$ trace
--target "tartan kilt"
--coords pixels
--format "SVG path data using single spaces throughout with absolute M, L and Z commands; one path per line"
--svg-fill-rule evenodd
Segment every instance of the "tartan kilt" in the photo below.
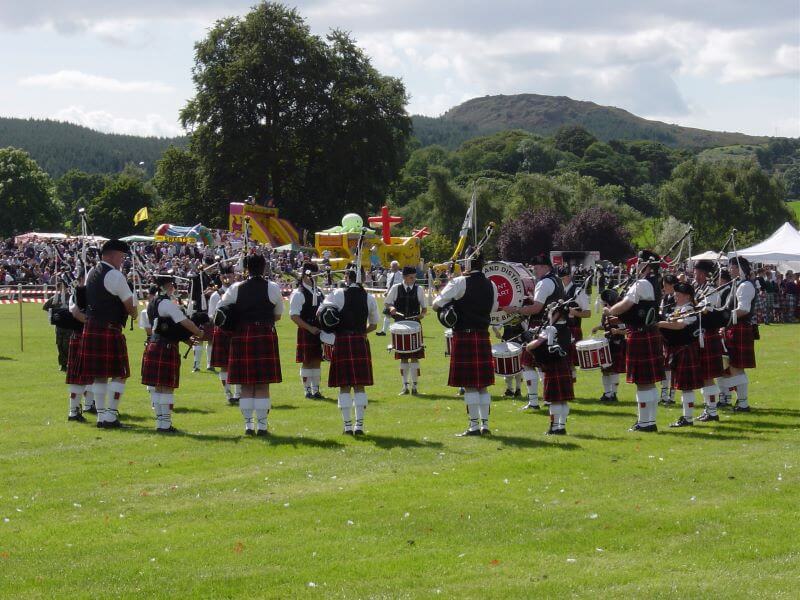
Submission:
M 474 331 L 470 332 L 454 331 L 452 339 L 448 385 L 452 387 L 477 388 L 485 388 L 495 384 L 494 364 L 491 351 L 491 343 L 488 331 Z
M 701 368 L 704 381 L 716 378 L 722 375 L 724 370 L 722 357 L 724 352 L 723 349 L 722 339 L 718 332 L 710 333 L 706 332 L 704 338 L 704 347 L 699 349 Z
M 79 369 L 79 358 L 81 342 L 81 332 L 73 332 L 69 340 L 67 364 L 66 377 L 66 384 L 75 385 L 88 385 L 93 383 L 93 379 L 83 376 Z
M 662 336 L 662 344 L 661 342 L 663 364 L 665 371 L 669 371 L 672 369 L 671 356 L 671 348 L 667 344 L 666 340 Z
M 343 333 L 337 332 L 333 351 L 333 355 L 329 370 L 328 387 L 356 386 L 374 386 L 370 343 L 365 333 Z
M 609 340 L 609 346 L 612 362 L 611 366 L 607 369 L 601 370 L 605 374 L 609 374 L 613 373 L 624 374 L 626 371 L 626 340 L 623 338 L 618 341 Z
M 626 356 L 626 382 L 644 385 L 658 383 L 664 379 L 664 363 L 662 345 L 662 337 L 656 328 L 648 328 L 643 330 L 628 329 L 626 333 L 626 343 L 627 347 Z
M 282 377 L 277 336 L 273 325 L 269 325 L 262 323 L 248 323 L 242 325 L 235 330 L 231 338 L 229 356 L 227 367 L 227 381 L 231 384 L 253 385 L 275 383 L 282 382 Z
M 156 387 L 165 387 L 174 389 L 179 387 L 181 361 L 177 342 L 160 342 L 150 341 L 147 345 L 143 355 L 141 369 L 141 384 Z
M 670 354 L 672 374 L 671 388 L 682 390 L 694 390 L 702 388 L 704 383 L 702 365 L 700 357 L 699 346 L 694 342 L 683 346 L 673 347 Z
M 523 345 L 523 351 L 521 355 L 521 365 L 523 369 L 535 370 L 537 367 L 536 361 L 532 353 L 527 351 L 524 347 L 526 345 Z
M 753 329 L 751 323 L 743 323 L 741 322 L 725 329 L 725 342 L 728 352 L 730 366 L 741 369 L 752 368 L 756 368 L 756 363 L 754 347 Z
M 230 350 L 230 342 L 232 333 L 221 328 L 214 326 L 213 333 L 211 351 L 211 357 L 210 366 L 223 369 L 227 369 Z
M 78 369 L 82 376 L 89 379 L 120 378 L 127 379 L 130 375 L 130 370 L 126 342 L 121 325 L 113 325 L 103 324 L 89 318 L 85 324 L 81 338 Z
M 551 361 L 541 367 L 543 375 L 543 400 L 549 402 L 564 402 L 574 399 L 574 388 L 571 370 L 571 364 L 568 357 L 563 358 Z
M 298 327 L 297 331 L 296 346 L 296 363 L 302 363 L 310 361 L 322 361 L 322 348 L 319 334 L 315 335 L 312 334 L 304 328 Z
M 579 326 L 570 326 L 571 339 L 571 343 L 569 349 L 569 360 L 573 366 L 579 366 L 578 353 L 577 355 L 576 342 L 583 340 L 582 328 Z

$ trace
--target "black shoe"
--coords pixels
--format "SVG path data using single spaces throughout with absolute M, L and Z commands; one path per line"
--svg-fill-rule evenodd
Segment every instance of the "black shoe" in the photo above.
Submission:
M 106 424 L 105 422 L 101 421 L 97 421 L 96 423 L 96 427 L 99 428 L 105 428 Z
M 307 399 L 311 399 L 313 398 L 313 394 L 309 391 L 307 390 L 304 397 Z
M 266 437 L 269 435 L 267 430 L 257 430 L 255 435 L 258 437 Z
M 86 418 L 80 413 L 76 413 L 78 414 L 68 416 L 68 421 L 82 422 L 86 422 Z
M 483 436 L 491 436 L 492 434 L 491 429 L 488 428 L 488 427 L 484 427 L 480 429 L 480 435 Z
M 696 419 L 700 422 L 718 421 L 720 420 L 718 415 L 712 415 L 706 412 L 704 412 Z
M 353 436 L 354 434 L 353 430 L 350 430 L 346 429 L 343 431 L 343 435 L 348 435 Z
M 741 406 L 737 405 L 733 407 L 733 412 L 736 413 L 740 413 L 742 412 L 747 413 L 751 412 L 751 410 L 750 406 Z
M 216 373 L 217 371 L 215 367 L 207 367 L 206 370 L 207 371 L 209 372 Z
M 235 406 L 233 405 L 238 405 L 240 399 L 236 397 L 232 397 L 228 399 L 229 406 L 230 405 Z
M 353 435 L 356 436 L 364 436 L 365 434 L 364 430 L 359 428 L 357 428 L 353 430 Z
M 514 397 L 514 392 L 510 389 L 506 389 L 504 393 L 504 397 Z
M 245 435 L 248 436 L 255 436 L 255 430 L 251 429 L 246 429 L 245 431 Z
M 376 332 L 375 336 L 386 336 L 386 333 L 382 331 Z
M 195 365 L 194 367 L 193 365 L 192 372 L 194 373 L 199 372 L 199 367 Z
M 477 429 L 473 430 L 469 429 L 461 433 L 456 435 L 456 437 L 476 436 L 480 436 L 481 434 L 481 429 Z
M 618 398 L 617 393 L 613 393 L 612 397 L 611 398 L 611 402 L 617 403 L 619 402 Z
M 654 425 L 643 426 L 637 423 L 627 431 L 634 432 L 657 432 L 657 425 L 653 424 Z
M 175 427 L 171 425 L 170 427 L 166 428 L 156 428 L 156 432 L 160 434 L 172 434 L 179 433 L 179 430 L 175 428 Z
M 314 393 L 312 397 L 315 399 L 325 399 L 325 396 L 322 395 L 321 392 L 318 391 Z
M 670 425 L 671 428 L 678 428 L 682 427 L 693 426 L 693 422 L 682 415 L 678 420 Z
M 561 429 L 556 429 L 550 428 L 545 433 L 545 435 L 566 435 L 566 430 L 565 428 Z
M 521 397 L 521 391 L 522 390 L 518 389 L 514 391 L 514 397 Z
M 119 419 L 115 419 L 114 421 L 108 421 L 104 422 L 104 428 L 112 429 L 116 428 L 120 428 L 123 426 L 122 425 Z
M 94 404 L 89 407 L 84 409 L 83 411 L 84 413 L 88 413 L 96 415 L 97 414 L 97 410 L 95 405 Z
M 458 395 L 460 396 L 465 394 L 465 389 L 462 387 L 460 387 L 458 391 Z
M 411 391 L 411 395 L 416 396 L 420 395 L 419 394 L 418 390 L 416 387 L 412 387 Z
M 60 369 L 61 372 L 65 372 L 67 371 L 67 367 L 65 366 L 61 366 Z

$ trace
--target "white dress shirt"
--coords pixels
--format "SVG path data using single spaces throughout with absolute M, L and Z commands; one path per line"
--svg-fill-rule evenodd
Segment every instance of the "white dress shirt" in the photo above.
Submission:
M 284 307 L 280 287 L 274 282 L 267 280 L 268 288 L 268 296 L 270 301 L 274 304 L 273 314 L 276 318 L 283 314 Z M 245 282 L 237 282 L 230 286 L 223 296 L 221 302 L 215 307 L 215 311 L 220 306 L 229 306 L 236 303 L 238 296 L 238 289 Z
M 341 311 L 344 307 L 345 303 L 345 288 L 337 288 L 326 296 L 322 304 L 324 306 L 334 306 Z M 368 321 L 369 325 L 377 325 L 379 321 L 379 315 L 377 302 L 375 298 L 372 294 L 367 293 Z M 352 284 L 348 287 L 353 287 L 358 284 Z

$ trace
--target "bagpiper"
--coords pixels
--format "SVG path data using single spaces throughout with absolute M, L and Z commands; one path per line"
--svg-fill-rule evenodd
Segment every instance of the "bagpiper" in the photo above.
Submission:
M 71 331 L 71 336 L 69 341 L 66 366 L 66 383 L 68 387 L 69 401 L 68 421 L 86 422 L 83 412 L 95 412 L 91 389 L 93 381 L 81 373 L 79 359 L 81 340 L 84 324 L 86 320 L 86 288 L 78 285 L 70 296 L 68 302 L 69 312 L 71 319 L 66 319 L 62 326 Z M 84 407 L 81 409 L 81 397 L 84 397 Z
M 392 286 L 387 294 L 384 306 L 389 316 L 401 320 L 411 320 L 419 322 L 425 317 L 427 310 L 425 295 L 422 289 L 416 282 L 417 270 L 412 266 L 405 266 L 402 270 L 403 281 Z M 425 357 L 424 347 L 413 353 L 401 353 L 395 352 L 395 359 L 399 359 L 402 382 L 401 396 L 409 394 L 409 381 L 411 385 L 410 394 L 418 395 L 417 385 L 420 374 L 420 367 L 419 360 Z
M 703 297 L 702 301 L 707 309 L 700 313 L 700 327 L 698 341 L 701 365 L 703 373 L 703 387 L 701 391 L 704 402 L 704 412 L 696 419 L 701 422 L 718 421 L 717 406 L 717 400 L 720 392 L 716 379 L 722 376 L 724 371 L 723 358 L 724 350 L 720 328 L 722 324 L 721 296 L 714 288 L 711 278 L 715 270 L 715 264 L 708 260 L 699 260 L 694 265 L 695 294 Z
M 724 380 L 724 385 L 729 392 L 735 389 L 737 401 L 733 408 L 734 412 L 750 412 L 751 408 L 748 401 L 749 379 L 745 370 L 756 367 L 754 327 L 756 287 L 750 277 L 750 263 L 746 258 L 737 256 L 730 259 L 729 264 L 730 276 L 739 283 L 735 285 L 735 296 L 731 322 L 725 329 L 725 343 L 729 358 L 729 369 Z
M 571 269 L 567 264 L 558 268 L 558 273 L 564 288 L 564 298 L 572 300 L 568 312 L 567 323 L 571 336 L 569 351 L 572 368 L 571 369 L 573 381 L 576 380 L 576 368 L 579 364 L 576 344 L 583 339 L 582 319 L 591 317 L 590 300 L 583 285 L 577 284 L 573 279 Z
M 231 331 L 215 325 L 212 331 L 211 355 L 210 362 L 211 366 L 219 369 L 218 374 L 228 405 L 238 405 L 241 393 L 239 384 L 231 384 L 228 380 L 228 362 L 230 354 Z M 233 266 L 221 266 L 220 271 L 220 287 L 212 293 L 208 301 L 208 313 L 212 324 L 223 297 L 233 282 L 234 270 Z
M 316 284 L 316 277 L 319 269 L 315 263 L 304 263 L 298 279 L 298 286 L 292 293 L 289 300 L 289 312 L 290 318 L 297 326 L 296 351 L 295 361 L 301 364 L 300 375 L 306 398 L 324 399 L 320 389 L 322 352 L 319 323 L 317 317 L 317 313 L 324 300 L 324 295 Z

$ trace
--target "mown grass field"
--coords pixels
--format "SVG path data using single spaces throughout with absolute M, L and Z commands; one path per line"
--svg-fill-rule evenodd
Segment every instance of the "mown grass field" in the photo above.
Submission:
M 273 388 L 269 438 L 243 438 L 240 412 L 225 405 L 217 378 L 207 373 L 190 374 L 191 361 L 185 361 L 174 424 L 185 433 L 174 437 L 156 436 L 145 390 L 132 377 L 121 410 L 126 429 L 108 431 L 66 421 L 66 393 L 56 363 L 52 331 L 38 305 L 25 305 L 25 353 L 19 353 L 16 306 L 0 306 L 0 372 L 4 381 L 0 417 L 0 598 L 162 597 L 167 598 L 564 598 L 797 598 L 800 573 L 800 405 L 799 326 L 764 326 L 757 348 L 759 367 L 751 376 L 751 415 L 722 414 L 721 423 L 670 431 L 667 425 L 679 416 L 679 409 L 659 410 L 657 435 L 627 433 L 635 414 L 632 386 L 621 385 L 619 407 L 601 406 L 599 373 L 581 372 L 565 438 L 546 438 L 547 415 L 520 414 L 521 401 L 500 398 L 503 388 L 496 385 L 491 438 L 455 438 L 466 425 L 463 402 L 447 387 L 441 328 L 432 317 L 426 320 L 427 359 L 422 364 L 421 397 L 398 397 L 398 368 L 383 348 L 387 339 L 371 337 L 378 385 L 371 389 L 365 439 L 344 438 L 335 402 L 303 400 L 294 362 L 294 325 L 287 321 L 279 324 L 285 383 Z M 138 372 L 143 336 L 138 330 L 128 336 L 133 371 Z

